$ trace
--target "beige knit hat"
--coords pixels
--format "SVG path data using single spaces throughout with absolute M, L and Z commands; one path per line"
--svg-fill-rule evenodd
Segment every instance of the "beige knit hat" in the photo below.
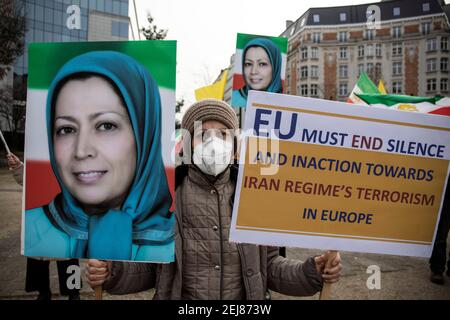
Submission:
M 222 122 L 227 128 L 232 129 L 238 129 L 238 122 L 236 114 L 234 110 L 225 102 L 220 100 L 214 99 L 205 99 L 195 103 L 187 110 L 182 119 L 181 128 L 189 131 L 191 135 L 193 134 L 195 121 L 203 121 L 214 120 Z

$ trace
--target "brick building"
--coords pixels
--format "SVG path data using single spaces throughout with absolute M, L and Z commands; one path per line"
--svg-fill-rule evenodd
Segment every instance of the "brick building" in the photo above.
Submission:
M 376 84 L 382 78 L 389 93 L 394 93 L 423 96 L 450 95 L 449 75 L 450 41 L 450 26 L 449 22 L 450 6 L 439 0 L 393 0 L 361 5 L 309 9 L 295 21 L 286 21 L 286 30 L 280 35 L 288 38 L 289 42 L 286 75 L 286 93 L 290 94 L 345 101 L 356 82 L 361 71 L 365 71 Z

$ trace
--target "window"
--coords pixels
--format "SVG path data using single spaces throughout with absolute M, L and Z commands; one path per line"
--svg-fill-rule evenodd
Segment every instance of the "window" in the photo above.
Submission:
M 116 0 L 114 0 L 113 3 L 113 14 L 119 15 L 120 13 L 120 2 Z
M 428 79 L 427 82 L 427 91 L 436 91 L 436 79 Z
M 311 77 L 316 78 L 318 77 L 318 66 L 311 66 Z
M 55 10 L 48 8 L 44 8 L 44 20 L 46 23 L 53 24 L 53 11 Z
M 367 65 L 366 72 L 370 74 L 373 72 L 373 63 L 367 63 Z
M 427 12 L 430 11 L 430 4 L 428 3 L 423 3 L 422 6 L 423 12 Z
M 120 22 L 116 21 L 112 21 L 112 26 L 111 35 L 114 36 L 124 38 L 128 38 L 128 23 Z
M 50 32 L 44 32 L 44 42 L 52 42 L 52 33 Z
M 53 18 L 54 24 L 58 25 L 62 25 L 63 23 L 63 16 L 61 11 L 55 10 L 54 10 L 53 14 Z
M 427 42 L 427 51 L 435 51 L 437 46 L 437 43 L 435 38 L 431 38 L 433 39 L 428 39 Z
M 427 69 L 426 67 L 427 72 L 435 72 L 436 70 L 436 59 L 434 58 L 433 59 L 429 59 L 426 61 Z
M 347 42 L 347 32 L 339 32 L 339 42 Z
M 303 60 L 308 58 L 308 48 L 306 47 L 302 47 L 301 50 L 301 59 Z
M 316 47 L 312 47 L 311 50 L 311 58 L 314 59 L 318 59 L 318 48 Z
M 393 62 L 393 63 L 392 67 L 393 65 L 392 71 L 393 75 L 401 75 L 402 73 L 402 62 Z
M 348 76 L 348 66 L 346 65 L 340 65 L 339 68 L 339 77 L 343 78 L 347 78 Z
M 448 38 L 446 37 L 441 37 L 441 50 L 443 51 L 447 51 L 448 49 Z
M 111 34 L 112 36 L 116 36 L 119 37 L 120 35 L 120 26 L 119 22 L 115 21 L 112 21 L 112 29 Z
M 382 55 L 382 49 L 381 51 L 382 47 L 381 44 L 376 44 L 375 49 L 375 54 L 377 57 L 381 57 Z
M 44 7 L 37 5 L 35 7 L 35 20 L 38 21 L 44 21 Z
M 105 3 L 105 1 L 103 0 L 97 0 L 97 5 L 96 7 L 97 11 L 104 11 Z M 109 2 L 108 0 L 107 2 Z
M 316 84 L 311 84 L 310 91 L 310 96 L 315 97 L 319 96 L 318 95 L 318 85 Z
M 402 35 L 402 31 L 401 26 L 396 26 L 392 28 L 393 32 L 393 37 L 396 38 L 400 38 Z
M 421 31 L 422 35 L 426 35 L 430 33 L 431 28 L 431 24 L 430 22 L 426 22 L 421 24 Z
M 306 66 L 302 66 L 301 69 L 301 78 L 304 78 L 308 77 L 308 67 Z
M 342 96 L 347 96 L 348 94 L 347 83 L 342 83 L 340 84 L 339 85 L 339 95 Z
M 440 85 L 440 91 L 446 91 L 444 92 L 448 91 L 448 80 L 447 78 L 443 78 L 442 80 L 441 78 Z
M 340 13 L 340 20 L 341 22 L 345 22 L 347 20 L 347 16 L 346 13 Z
M 121 22 L 120 25 L 120 37 L 124 38 L 128 38 L 128 30 L 129 28 L 128 23 Z
M 396 16 L 400 16 L 400 7 L 394 7 L 393 10 L 393 15 Z
M 53 1 L 49 0 L 44 0 L 46 1 L 40 0 L 42 1 L 37 1 L 38 3 L 40 2 L 41 4 L 42 5 L 49 8 L 53 8 L 54 6 L 52 5 L 54 5 Z
M 398 94 L 402 93 L 402 82 L 398 81 L 394 81 L 392 84 L 392 93 L 394 94 Z
M 373 55 L 373 45 L 367 45 L 366 50 L 366 56 L 368 57 L 372 57 Z
M 112 15 L 113 11 L 113 2 L 111 1 L 106 1 L 105 6 L 105 10 L 107 13 L 111 13 Z
M 306 19 L 304 18 L 303 17 L 300 23 L 300 25 L 301 27 L 305 25 L 305 23 Z
M 315 23 L 319 23 L 320 21 L 320 16 L 318 14 L 314 14 L 313 17 L 314 24 Z
M 358 46 L 358 57 L 364 57 L 364 46 Z
M 313 43 L 320 43 L 320 36 L 321 34 L 316 32 L 314 33 L 313 34 Z
M 120 13 L 123 16 L 128 16 L 128 3 L 124 2 L 121 2 Z
M 307 84 L 303 84 L 299 87 L 301 88 L 300 92 L 301 90 L 301 95 L 303 96 L 307 96 L 308 94 L 308 86 Z
M 393 43 L 392 48 L 392 55 L 397 56 L 402 54 L 402 43 Z
M 367 40 L 373 40 L 374 36 L 374 30 L 370 29 L 366 29 L 364 32 L 364 39 Z
M 441 58 L 440 65 L 440 70 L 443 71 L 448 71 L 448 58 Z
M 375 68 L 375 74 L 377 78 L 381 76 L 382 67 L 381 63 L 376 63 Z
M 340 47 L 339 50 L 339 55 L 341 59 L 346 59 L 347 57 L 347 47 Z
M 364 64 L 358 64 L 358 77 L 364 70 Z
M 291 37 L 293 35 L 295 31 L 295 27 L 292 27 L 289 34 Z
M 43 31 L 39 30 L 35 30 L 34 33 L 34 37 L 35 35 L 34 41 L 39 42 L 43 42 L 44 36 L 44 35 Z

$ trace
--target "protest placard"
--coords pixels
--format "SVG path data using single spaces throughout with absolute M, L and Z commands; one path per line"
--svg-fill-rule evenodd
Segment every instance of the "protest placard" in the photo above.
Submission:
M 277 93 L 283 93 L 286 67 L 288 40 L 284 37 L 272 37 L 259 35 L 245 34 L 237 33 L 236 52 L 234 56 L 234 60 L 232 90 L 231 105 L 236 108 L 245 108 L 249 90 L 258 90 Z
M 230 236 L 230 241 L 282 246 L 428 257 L 431 255 L 449 170 L 450 149 L 450 118 L 441 116 L 402 112 L 317 99 L 250 91 L 242 139 L 241 158 Z
M 174 164 L 171 158 L 175 95 L 176 41 L 118 41 L 114 42 L 36 43 L 29 45 L 29 68 L 25 144 L 25 166 L 24 205 L 22 229 L 22 254 L 32 257 L 68 258 L 92 258 L 108 260 L 127 260 L 149 262 L 172 262 L 174 258 L 173 225 L 174 215 L 170 213 L 174 189 Z

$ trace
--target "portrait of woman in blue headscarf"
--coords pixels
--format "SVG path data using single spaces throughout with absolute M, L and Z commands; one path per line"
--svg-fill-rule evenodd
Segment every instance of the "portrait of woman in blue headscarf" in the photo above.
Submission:
M 242 68 L 245 84 L 242 88 L 232 91 L 232 103 L 234 107 L 246 107 L 248 92 L 250 90 L 255 90 L 266 91 L 276 93 L 281 93 L 282 91 L 281 69 L 282 63 L 281 52 L 277 45 L 267 38 L 254 38 L 245 45 L 242 56 Z
M 171 262 L 174 258 L 174 215 L 170 210 L 172 199 L 168 185 L 161 153 L 161 102 L 157 84 L 149 72 L 133 58 L 115 51 L 93 51 L 78 56 L 70 60 L 58 71 L 49 88 L 46 105 L 46 119 L 50 160 L 53 172 L 62 191 L 47 205 L 26 211 L 24 252 L 25 256 L 65 258 L 92 258 L 108 260 L 125 260 L 159 262 Z

